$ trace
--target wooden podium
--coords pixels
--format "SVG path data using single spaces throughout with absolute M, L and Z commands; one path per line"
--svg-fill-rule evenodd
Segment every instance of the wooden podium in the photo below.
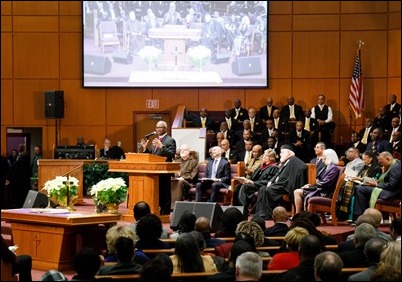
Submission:
M 139 201 L 146 201 L 150 206 L 151 212 L 159 216 L 164 223 L 169 221 L 169 215 L 160 215 L 159 208 L 159 174 L 174 173 L 180 171 L 180 163 L 166 162 L 166 158 L 155 155 L 145 153 L 125 153 L 126 159 L 118 161 L 109 161 L 109 171 L 114 172 L 127 172 L 129 176 L 127 204 L 128 209 L 126 213 L 122 215 L 122 220 L 129 221 L 133 221 L 133 206 Z
M 201 29 L 184 29 L 184 26 L 172 25 L 165 25 L 164 28 L 159 28 L 149 29 L 148 34 L 149 38 L 160 38 L 164 40 L 164 51 L 159 62 L 158 63 L 158 67 L 164 68 L 169 67 L 178 70 L 179 67 L 190 67 L 191 65 L 187 57 L 186 50 L 186 41 L 191 39 L 198 40 L 201 38 Z

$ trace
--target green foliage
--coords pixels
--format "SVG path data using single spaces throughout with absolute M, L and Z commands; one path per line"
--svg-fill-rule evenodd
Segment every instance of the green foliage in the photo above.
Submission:
M 108 178 L 116 178 L 121 177 L 128 185 L 128 173 L 120 172 L 108 172 L 109 167 L 107 163 L 94 163 L 90 164 L 85 164 L 83 170 L 84 191 L 89 191 L 91 187 L 99 182 Z

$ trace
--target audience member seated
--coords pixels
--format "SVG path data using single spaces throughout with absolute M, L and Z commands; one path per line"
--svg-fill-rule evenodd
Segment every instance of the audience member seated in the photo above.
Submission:
M 235 271 L 236 281 L 259 281 L 262 275 L 262 258 L 254 252 L 245 252 L 240 255 L 236 260 L 236 269 Z
M 117 264 L 111 265 L 105 265 L 100 268 L 97 275 L 106 275 L 133 274 L 140 273 L 142 269 L 142 265 L 138 264 L 134 259 L 134 250 L 135 252 L 134 243 L 134 239 L 127 237 L 119 237 L 116 241 L 116 245 L 115 245 L 117 253 Z
M 220 146 L 222 150 L 222 157 L 226 158 L 231 164 L 236 164 L 237 162 L 237 152 L 234 150 L 230 148 L 230 144 L 228 139 L 223 139 L 221 142 Z
M 288 213 L 285 208 L 281 206 L 278 206 L 273 209 L 273 213 L 272 218 L 273 216 L 274 225 L 265 229 L 264 234 L 266 236 L 285 236 L 288 231 L 289 231 L 289 227 L 287 224 L 287 222 L 289 218 Z
M 192 234 L 187 233 L 183 233 L 177 238 L 176 242 L 174 255 L 170 256 L 173 264 L 173 273 L 205 272 L 217 272 L 216 266 L 211 256 L 201 256 L 199 248 L 197 242 L 195 238 Z
M 374 207 L 375 203 L 377 199 L 391 200 L 396 199 L 400 199 L 401 195 L 401 164 L 399 160 L 394 159 L 391 153 L 387 152 L 381 152 L 378 158 L 379 163 L 383 168 L 383 172 L 379 178 L 378 181 L 374 180 L 370 182 L 365 185 L 357 185 L 355 188 L 355 200 L 354 213 L 355 217 L 363 213 L 367 207 Z
M 219 132 L 223 134 L 224 139 L 226 139 L 229 141 L 231 145 L 234 145 L 236 141 L 235 135 L 235 131 L 231 129 L 229 129 L 228 124 L 226 121 L 222 121 L 220 124 L 220 128 L 218 134 Z
M 401 281 L 401 273 L 400 269 L 393 267 L 386 265 L 388 266 L 383 266 L 378 268 L 373 274 L 370 281 Z
M 366 117 L 365 120 L 364 127 L 359 131 L 358 135 L 358 139 L 359 143 L 357 146 L 360 152 L 364 152 L 366 149 L 367 144 L 371 142 L 372 140 L 371 135 L 373 131 L 375 128 L 373 121 L 373 119 L 369 117 Z
M 315 257 L 314 264 L 314 269 L 315 281 L 339 281 L 341 277 L 342 267 L 343 269 L 343 263 L 341 259 L 338 254 L 330 251 L 326 251 L 319 254 Z
M 391 241 L 386 244 L 385 244 L 380 256 L 380 260 L 378 269 L 377 270 L 384 267 L 390 267 L 394 269 L 397 269 L 400 273 L 401 267 L 401 241 Z
M 339 161 L 338 157 L 336 153 L 333 149 L 326 149 L 323 155 L 323 159 L 325 166 L 318 174 L 314 184 L 307 184 L 298 189 L 294 190 L 294 200 L 296 213 L 302 212 L 303 206 L 303 198 L 304 200 L 304 206 L 307 210 L 308 199 L 312 197 L 319 196 L 324 197 L 331 198 L 335 188 L 339 174 L 339 170 L 337 166 Z
M 180 159 L 174 161 L 176 162 L 180 162 L 180 170 L 171 181 L 171 209 L 173 209 L 176 201 L 181 201 L 185 198 L 189 198 L 188 194 L 190 189 L 195 183 L 197 181 L 198 169 L 198 161 L 190 155 L 190 147 L 186 144 L 182 144 L 179 149 L 180 153 Z
M 104 146 L 101 150 L 100 148 L 100 153 L 99 157 L 102 159 L 113 159 L 112 154 L 111 147 L 111 143 L 110 139 L 105 139 L 104 142 Z
M 306 130 L 303 129 L 304 125 L 302 121 L 296 121 L 295 126 L 295 128 L 291 128 L 288 135 L 287 139 L 289 143 L 293 144 L 295 148 L 295 154 L 298 158 L 307 163 L 310 159 L 310 143 L 311 145 L 310 137 L 310 133 Z
M 264 245 L 265 241 L 264 232 L 261 228 L 257 223 L 253 221 L 248 221 L 247 220 L 240 222 L 237 226 L 236 230 L 236 234 L 241 233 L 250 235 L 253 239 L 255 247 L 259 247 Z M 256 253 L 262 257 L 270 257 L 270 254 L 266 252 L 260 251 L 256 251 Z
M 212 238 L 210 231 L 210 222 L 208 218 L 206 217 L 201 216 L 196 219 L 195 226 L 195 230 L 199 232 L 203 237 L 205 241 L 207 249 L 208 248 L 213 248 L 218 245 L 225 243 L 225 241 L 221 239 L 217 238 Z
M 255 108 L 249 108 L 248 113 L 248 118 L 250 122 L 250 126 L 251 132 L 260 133 L 262 129 L 262 125 L 263 125 L 260 119 L 256 116 L 256 112 Z
M 200 232 L 194 230 L 188 233 L 192 235 L 193 235 L 196 240 L 202 257 L 206 256 L 210 256 L 213 260 L 216 266 L 218 272 L 228 269 L 227 268 L 227 263 L 223 257 L 218 256 L 213 253 L 206 252 L 203 250 L 207 247 L 204 239 Z
M 31 273 L 32 267 L 32 257 L 28 255 L 17 255 L 12 251 L 10 250 L 5 241 L 2 235 L 1 237 L 1 260 L 6 263 L 11 263 L 12 269 L 12 274 L 19 274 L 19 281 L 32 281 L 32 277 Z
M 393 117 L 391 121 L 391 127 L 387 135 L 387 137 L 390 143 L 392 142 L 392 137 L 393 133 L 397 132 L 401 133 L 402 127 L 400 125 L 400 118 L 398 117 Z
M 208 110 L 205 108 L 201 108 L 200 112 L 199 117 L 193 118 L 192 123 L 194 127 L 205 128 L 206 128 L 207 131 L 215 131 L 215 121 L 209 117 L 208 116 Z
M 235 272 L 236 268 L 235 266 L 237 257 L 243 253 L 248 252 L 253 252 L 255 249 L 250 244 L 243 240 L 239 240 L 235 242 L 234 242 L 233 246 L 232 246 L 228 260 L 228 269 L 226 270 L 210 276 L 206 278 L 206 281 L 210 281 L 229 282 L 235 281 Z
M 106 262 L 118 262 L 116 243 L 118 238 L 123 237 L 132 238 L 135 242 L 136 236 L 135 231 L 129 226 L 115 225 L 108 229 L 106 235 L 107 255 L 105 259 Z M 134 259 L 137 263 L 142 264 L 146 263 L 149 259 L 147 255 L 145 255 L 141 250 L 136 250 Z
M 235 132 L 237 129 L 237 122 L 232 115 L 232 110 L 228 108 L 224 110 L 224 116 L 222 120 L 220 121 L 220 125 L 222 122 L 226 122 L 229 130 L 230 130 L 233 132 Z M 235 140 L 231 140 L 234 145 Z M 227 136 L 226 138 L 228 138 Z
M 258 167 L 260 167 L 260 166 L 262 162 L 262 155 L 263 151 L 262 150 L 262 146 L 257 144 L 252 147 L 252 156 L 251 160 L 250 157 L 247 162 L 246 164 L 245 162 L 245 176 L 248 180 L 252 176 Z
M 378 115 L 374 118 L 373 123 L 376 129 L 378 127 L 382 129 L 384 133 L 386 133 L 390 130 L 391 126 L 391 120 L 392 118 L 384 107 L 380 107 L 379 110 Z
M 317 229 L 316 225 L 307 216 L 299 216 L 301 217 L 296 217 L 296 218 L 292 223 L 290 227 L 290 230 L 296 227 L 302 227 L 306 229 L 309 233 L 311 235 L 313 235 L 320 239 L 321 242 L 324 249 L 325 244 L 326 245 L 333 245 L 337 244 L 337 242 L 331 235 L 327 235 Z M 316 217 L 317 219 L 317 216 L 313 216 Z
M 288 128 L 287 123 L 288 125 L 288 121 L 285 118 L 280 116 L 280 112 L 282 112 L 278 109 L 275 109 L 273 113 L 273 117 L 272 119 L 274 126 L 274 128 L 279 130 L 280 133 L 284 133 L 287 132 Z
M 395 159 L 401 160 L 402 153 L 401 138 L 401 132 L 396 131 L 398 132 L 392 132 L 392 140 L 391 144 L 392 150 L 392 154 Z
M 375 228 L 371 225 L 367 223 L 361 223 L 355 230 L 353 241 L 355 248 L 351 250 L 348 250 L 340 252 L 339 253 L 345 267 L 368 267 L 369 265 L 365 257 L 364 250 L 365 244 L 371 239 L 376 238 L 376 232 Z
M 233 199 L 233 205 L 243 205 L 246 209 L 252 200 L 255 192 L 259 191 L 260 188 L 266 186 L 268 182 L 279 170 L 275 162 L 276 154 L 274 150 L 270 149 L 265 151 L 262 157 L 262 162 L 254 172 L 250 178 L 245 180 L 239 184 L 234 188 Z
M 393 219 L 390 226 L 390 237 L 391 235 L 392 240 L 401 241 L 402 228 L 401 225 L 401 217 L 400 217 Z
M 252 149 L 254 145 L 253 141 L 247 136 L 249 136 L 249 132 L 248 131 L 244 131 L 243 136 L 243 138 L 247 138 L 239 141 L 236 144 L 237 157 L 236 159 L 238 162 L 241 161 L 245 163 L 245 165 L 247 164 L 249 160 L 253 157 L 252 154 Z
M 206 180 L 202 180 L 196 184 L 196 201 L 198 202 L 202 201 L 203 193 L 206 190 L 211 189 L 211 194 L 208 202 L 216 202 L 217 196 L 221 188 L 227 189 L 230 187 L 231 173 L 230 163 L 226 159 L 221 157 L 222 155 L 222 151 L 220 147 L 216 146 L 212 148 L 212 159 L 207 162 L 205 174 L 205 178 L 210 178 Z
M 281 146 L 280 161 L 281 162 L 279 170 L 277 174 L 271 178 L 266 187 L 263 187 L 259 190 L 256 208 L 256 214 L 266 219 L 272 219 L 272 212 L 274 208 L 280 204 L 284 195 L 293 196 L 293 190 L 296 187 L 300 187 L 306 184 L 307 174 L 307 165 L 295 156 L 293 145 L 286 144 Z
M 364 247 L 364 251 L 365 257 L 369 266 L 367 269 L 353 275 L 349 276 L 348 281 L 370 281 L 372 276 L 374 272 L 378 267 L 380 260 L 381 253 L 384 248 L 386 241 L 383 240 L 378 238 L 375 238 L 368 240 Z
M 284 240 L 283 245 L 286 245 L 286 251 L 275 254 L 269 262 L 267 266 L 268 270 L 281 270 L 283 269 L 288 270 L 295 267 L 299 266 L 299 256 L 298 252 L 301 239 L 309 234 L 308 230 L 304 228 L 300 227 L 295 227 L 290 229 L 285 236 Z
M 140 281 L 145 282 L 171 282 L 171 277 L 173 270 L 173 265 L 171 260 L 169 256 L 165 254 L 161 253 L 156 255 L 155 257 L 144 265 L 140 273 Z
M 283 119 L 288 121 L 288 126 L 292 126 L 294 128 L 296 121 L 303 121 L 304 117 L 304 112 L 301 105 L 295 104 L 295 98 L 291 96 L 287 98 L 287 105 L 285 105 L 281 108 L 280 115 Z
M 238 223 L 239 223 L 244 220 L 244 217 L 240 210 L 234 207 L 229 207 L 223 212 L 222 219 L 222 228 L 219 230 L 214 234 L 214 238 L 236 237 L 236 230 Z
M 162 223 L 159 217 L 153 214 L 147 214 L 142 218 L 138 222 L 136 228 L 136 232 L 139 239 L 135 244 L 135 248 L 140 250 L 149 249 L 170 249 L 170 245 L 168 243 L 164 242 L 159 239 L 162 233 Z
M 102 261 L 96 249 L 88 247 L 83 247 L 74 257 L 73 262 L 73 266 L 76 273 L 72 278 L 71 281 L 89 281 L 96 280 L 95 277 L 101 266 Z
M 367 144 L 366 150 L 369 150 L 378 155 L 382 152 L 386 151 L 391 153 L 392 149 L 391 145 L 389 141 L 383 138 L 384 137 L 383 130 L 380 128 L 375 128 L 372 133 L 372 140 L 371 142 Z
M 278 107 L 274 106 L 273 103 L 273 99 L 272 97 L 268 97 L 267 100 L 266 105 L 261 107 L 259 111 L 259 116 L 262 121 L 262 122 L 266 122 L 268 120 L 272 120 L 273 116 L 273 113 L 275 109 L 278 109 Z
M 135 239 L 136 241 L 139 239 L 136 233 L 136 226 L 139 220 L 146 215 L 150 214 L 151 210 L 149 204 L 144 201 L 139 201 L 134 205 L 133 210 L 133 216 L 136 222 L 130 224 L 129 227 L 134 231 L 135 235 Z M 162 233 L 160 237 L 162 239 L 166 239 L 169 237 L 167 228 L 163 227 Z
M 269 137 L 273 136 L 274 124 L 272 119 L 266 120 L 264 128 L 261 131 L 261 140 L 263 144 L 263 145 L 267 142 Z
M 171 239 L 175 239 L 180 235 L 184 233 L 188 233 L 194 230 L 195 230 L 195 226 L 196 218 L 195 214 L 190 211 L 185 210 L 183 213 L 180 217 L 178 224 L 178 230 L 170 235 L 170 236 Z
M 247 109 L 246 109 L 241 106 L 241 102 L 239 99 L 235 99 L 234 102 L 234 108 L 231 109 L 231 116 L 235 122 L 236 123 L 231 125 L 233 126 L 228 128 L 235 130 L 241 129 L 243 121 L 248 118 L 248 113 Z
M 322 252 L 322 246 L 320 240 L 316 236 L 312 235 L 306 235 L 300 240 L 298 252 L 299 256 L 299 265 L 284 272 L 285 273 L 280 274 L 273 279 L 273 281 L 315 281 L 314 274 L 314 260 L 317 255 Z
M 311 118 L 317 119 L 318 125 L 318 135 L 319 133 L 318 141 L 324 142 L 329 149 L 332 145 L 332 138 L 333 132 L 335 128 L 335 124 L 333 120 L 333 113 L 332 108 L 325 104 L 326 97 L 322 94 L 318 94 L 318 104 L 311 109 Z
M 356 176 L 350 177 L 347 178 L 342 185 L 339 196 L 340 197 L 339 202 L 338 219 L 341 220 L 350 219 L 348 220 L 353 220 L 354 199 L 353 198 L 355 186 L 357 181 L 362 181 L 364 177 L 368 177 L 378 179 L 381 173 L 381 168 L 378 164 L 377 159 L 372 151 L 367 151 L 362 154 L 363 167 L 358 172 Z

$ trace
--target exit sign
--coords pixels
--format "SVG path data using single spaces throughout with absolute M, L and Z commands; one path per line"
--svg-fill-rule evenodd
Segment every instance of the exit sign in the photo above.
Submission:
M 146 100 L 146 108 L 159 108 L 159 100 Z

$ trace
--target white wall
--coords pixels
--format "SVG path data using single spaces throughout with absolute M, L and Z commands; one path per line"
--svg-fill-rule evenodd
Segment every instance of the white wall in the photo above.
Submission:
M 172 128 L 172 136 L 176 141 L 176 145 L 178 149 L 183 143 L 189 145 L 191 150 L 198 152 L 198 161 L 201 162 L 205 160 L 206 137 L 206 133 L 205 128 Z

